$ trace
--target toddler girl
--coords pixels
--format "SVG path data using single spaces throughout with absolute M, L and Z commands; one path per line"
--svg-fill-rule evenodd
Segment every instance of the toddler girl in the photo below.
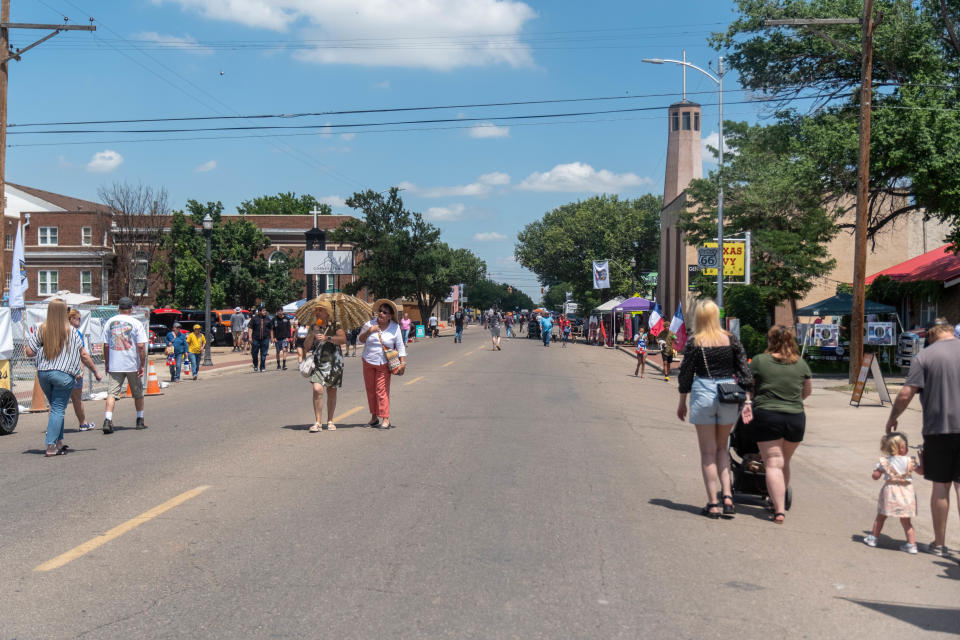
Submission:
M 644 378 L 647 336 L 646 331 L 641 327 L 636 334 L 636 339 L 635 350 L 637 358 L 637 366 L 634 374 L 635 376 L 639 375 L 641 379 Z
M 917 553 L 914 529 L 910 518 L 917 513 L 916 495 L 911 478 L 912 471 L 921 471 L 915 460 L 907 456 L 908 444 L 906 436 L 898 432 L 891 432 L 881 439 L 881 450 L 883 454 L 873 472 L 872 476 L 874 480 L 884 477 L 884 484 L 881 489 L 878 501 L 878 512 L 871 533 L 862 540 L 867 546 L 877 547 L 877 539 L 888 516 L 899 517 L 906 535 L 907 542 L 900 546 L 900 550 L 913 554 Z

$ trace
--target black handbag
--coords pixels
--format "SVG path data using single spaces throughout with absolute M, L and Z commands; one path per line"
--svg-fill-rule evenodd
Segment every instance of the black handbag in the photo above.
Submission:
M 746 401 L 747 397 L 745 391 L 738 382 L 725 382 L 721 383 L 717 383 L 716 386 L 718 401 L 723 404 L 740 404 Z M 703 347 L 700 347 L 708 377 L 713 378 L 712 374 L 710 373 L 709 368 Z

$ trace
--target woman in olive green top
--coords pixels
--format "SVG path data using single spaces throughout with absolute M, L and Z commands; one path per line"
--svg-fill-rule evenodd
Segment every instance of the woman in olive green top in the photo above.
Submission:
M 766 469 L 766 484 L 774 509 L 773 521 L 780 525 L 784 522 L 785 497 L 790 478 L 790 460 L 803 438 L 805 427 L 803 400 L 812 393 L 812 373 L 806 362 L 799 357 L 799 350 L 793 331 L 781 324 L 771 328 L 768 333 L 768 345 L 765 353 L 755 356 L 750 365 L 754 378 L 754 390 L 744 407 L 742 415 L 744 424 L 752 424 L 752 433 L 758 444 Z

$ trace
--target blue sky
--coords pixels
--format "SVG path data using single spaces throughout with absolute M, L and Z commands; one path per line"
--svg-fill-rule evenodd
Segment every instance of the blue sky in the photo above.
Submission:
M 556 206 L 604 192 L 629 198 L 662 192 L 666 136 L 666 106 L 680 98 L 681 68 L 640 63 L 644 57 L 679 58 L 685 48 L 690 61 L 703 67 L 718 55 L 705 44 L 709 32 L 723 30 L 734 14 L 729 0 L 625 1 L 594 2 L 487 0 L 131 0 L 121 3 L 84 0 L 15 0 L 12 21 L 85 24 L 89 15 L 96 19 L 97 33 L 64 32 L 10 64 L 9 122 L 14 125 L 50 122 L 297 113 L 620 96 L 618 100 L 264 119 L 211 120 L 67 126 L 58 128 L 106 131 L 77 134 L 22 133 L 58 127 L 10 127 L 6 175 L 10 181 L 95 201 L 98 187 L 122 180 L 166 188 L 176 209 L 188 199 L 221 200 L 231 213 L 241 200 L 282 191 L 310 193 L 333 204 L 335 213 L 350 213 L 341 201 L 355 191 L 403 186 L 405 203 L 438 225 L 449 245 L 469 248 L 486 260 L 492 279 L 513 283 L 539 300 L 536 278 L 512 262 L 517 231 Z M 704 136 L 716 135 L 715 84 L 692 71 L 686 80 L 690 99 L 703 103 Z M 735 103 L 745 98 L 731 74 L 726 81 L 726 119 L 755 120 L 760 107 Z M 184 129 L 265 125 L 331 127 L 311 129 L 117 133 L 116 129 Z M 504 122 L 492 118 L 637 108 L 653 110 Z M 453 122 L 344 128 L 338 125 L 436 119 Z M 14 30 L 12 45 L 24 48 L 43 32 Z

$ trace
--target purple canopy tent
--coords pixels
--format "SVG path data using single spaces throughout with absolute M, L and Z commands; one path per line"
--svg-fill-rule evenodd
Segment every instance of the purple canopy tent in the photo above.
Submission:
M 614 308 L 613 323 L 613 335 L 616 336 L 616 313 L 627 313 L 637 311 L 646 311 L 654 308 L 654 303 L 641 297 L 633 297 L 625 300 L 619 304 Z M 614 343 L 615 345 L 615 336 Z

